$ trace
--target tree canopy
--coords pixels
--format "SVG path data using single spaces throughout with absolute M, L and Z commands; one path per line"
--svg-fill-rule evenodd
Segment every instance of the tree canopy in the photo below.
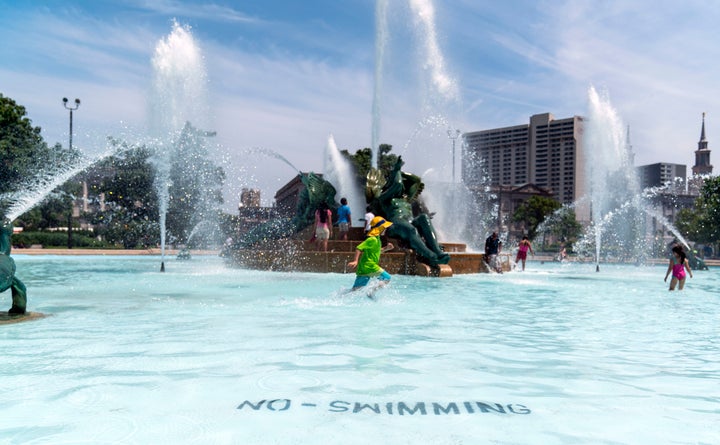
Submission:
M 676 222 L 677 227 L 683 235 L 697 242 L 712 244 L 720 242 L 720 176 L 707 178 L 704 182 L 699 195 L 695 202 L 695 210 L 684 209 L 679 212 Z
M 355 168 L 358 183 L 363 187 L 365 186 L 366 177 L 372 166 L 372 149 L 367 147 L 357 150 L 353 155 L 347 150 L 341 150 L 342 155 L 351 160 Z M 379 169 L 386 175 L 388 175 L 397 161 L 398 156 L 389 152 L 393 149 L 391 144 L 380 144 L 378 149 Z
M 205 140 L 214 136 L 215 132 L 207 132 L 195 128 L 188 122 L 183 129 L 180 137 L 176 144 L 175 152 L 171 160 L 170 175 L 171 184 L 169 188 L 170 201 L 168 206 L 167 225 L 168 231 L 174 235 L 180 242 L 186 243 L 195 227 L 202 222 L 215 219 L 223 202 L 222 187 L 226 176 L 224 170 L 213 163 L 210 157 Z
M 4 194 L 16 193 L 22 194 L 32 189 L 38 184 L 42 184 L 49 178 L 55 176 L 68 166 L 74 166 L 81 161 L 81 153 L 76 149 L 65 149 L 59 143 L 49 147 L 41 136 L 41 128 L 33 125 L 24 107 L 13 100 L 0 94 L 0 169 L 0 193 L 4 199 L 3 206 L 11 204 L 16 197 Z M 77 194 L 77 185 L 69 182 L 60 186 L 47 196 L 44 201 L 16 219 L 15 223 L 30 230 L 57 227 L 61 221 L 67 221 L 67 214 L 72 208 L 72 197 Z
M 0 164 L 0 194 L 19 190 L 25 177 L 33 174 L 36 169 L 44 165 L 50 156 L 50 150 L 41 135 L 41 128 L 33 125 L 27 114 L 25 107 L 16 103 L 15 101 L 0 94 L 0 156 L 2 160 Z
M 101 225 L 103 233 L 109 241 L 123 244 L 127 249 L 140 245 L 156 245 L 159 240 L 159 201 L 156 181 L 158 177 L 156 163 L 161 162 L 152 148 L 145 146 L 129 146 L 116 140 L 111 141 L 116 146 L 117 154 L 95 169 L 107 171 L 96 187 L 95 194 L 103 193 L 110 207 L 95 218 L 95 223 Z M 168 205 L 166 219 L 166 229 L 170 242 L 187 243 L 195 227 L 204 221 L 214 221 L 218 216 L 222 200 L 222 187 L 225 177 L 225 171 L 213 163 L 203 140 L 214 134 L 198 130 L 188 123 L 173 147 L 169 161 Z
M 537 234 L 538 227 L 546 218 L 557 210 L 561 208 L 561 203 L 552 198 L 540 196 L 533 196 L 517 207 L 512 217 L 516 221 L 525 223 L 528 231 L 528 237 L 533 240 Z

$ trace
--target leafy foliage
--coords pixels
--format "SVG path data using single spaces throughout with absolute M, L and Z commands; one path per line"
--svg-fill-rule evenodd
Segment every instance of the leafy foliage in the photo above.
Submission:
M 118 154 L 58 187 L 44 202 L 17 218 L 16 223 L 28 230 L 40 230 L 72 224 L 72 202 L 80 193 L 80 180 L 89 180 L 92 196 L 104 195 L 106 210 L 92 216 L 91 222 L 96 225 L 98 233 L 113 243 L 121 244 L 127 248 L 157 244 L 159 240 L 159 207 L 155 184 L 156 170 L 152 163 L 154 153 L 146 146 L 130 147 L 112 138 Z M 170 196 L 166 224 L 169 237 L 184 243 L 196 225 L 205 220 L 217 218 L 222 199 L 222 186 L 226 176 L 223 169 L 213 164 L 203 139 L 214 134 L 196 130 L 188 122 L 174 148 L 174 156 L 170 161 Z M 24 107 L 0 94 L 0 194 L 4 205 L 11 203 L 13 199 L 9 193 L 22 192 L 38 178 L 54 177 L 62 167 L 81 161 L 82 155 L 78 150 L 66 150 L 59 144 L 49 148 L 41 136 L 41 129 L 32 125 Z
M 117 141 L 111 142 L 118 147 L 118 154 L 110 158 L 98 168 L 109 172 L 96 188 L 95 193 L 104 193 L 110 207 L 95 218 L 94 223 L 101 225 L 99 229 L 106 238 L 127 248 L 157 245 L 160 239 L 159 212 L 159 201 L 156 184 L 158 176 L 155 163 L 159 162 L 154 151 L 146 146 L 131 147 Z M 214 165 L 205 146 L 204 138 L 213 135 L 195 129 L 188 122 L 175 146 L 169 167 L 169 199 L 166 220 L 166 226 L 169 243 L 186 243 L 194 228 L 204 221 L 212 220 L 218 223 L 219 206 L 223 203 L 222 188 L 225 177 L 223 169 Z
M 154 170 L 149 162 L 151 151 L 144 146 L 129 147 L 125 146 L 117 155 L 109 158 L 96 168 L 107 173 L 96 183 L 92 185 L 94 194 L 104 194 L 107 207 L 104 211 L 95 214 L 92 221 L 96 228 L 96 232 L 109 242 L 130 249 L 137 247 L 147 247 L 156 245 L 159 239 L 157 195 L 153 186 Z M 113 139 L 112 143 L 119 145 Z
M 60 231 L 52 232 L 46 231 L 25 231 L 14 234 L 12 238 L 12 244 L 16 247 L 29 247 L 33 245 L 41 245 L 45 248 L 60 247 L 66 247 L 68 237 L 66 232 Z M 83 248 L 102 248 L 109 247 L 107 243 L 99 240 L 90 231 L 74 231 L 73 238 L 73 246 Z
M 572 243 L 579 237 L 582 232 L 582 226 L 576 219 L 575 211 L 570 209 L 564 212 L 561 212 L 557 221 L 554 221 L 552 225 L 549 228 L 550 232 L 556 236 L 560 240 L 564 240 Z
M 350 154 L 348 150 L 341 150 L 342 155 L 351 160 L 355 168 L 357 181 L 363 188 L 365 185 L 365 179 L 372 166 L 372 149 L 367 147 L 357 150 L 354 154 Z M 398 156 L 390 153 L 392 149 L 392 145 L 388 144 L 380 144 L 378 150 L 379 168 L 385 176 L 389 175 L 397 161 Z
M 187 123 L 176 146 L 175 155 L 171 161 L 170 176 L 171 183 L 169 190 L 170 197 L 166 225 L 168 232 L 174 235 L 180 242 L 185 243 L 195 227 L 202 222 L 215 219 L 219 208 L 223 202 L 222 187 L 226 176 L 223 169 L 215 165 L 211 160 L 205 143 L 205 139 L 215 134 L 196 129 Z
M 119 207 L 127 209 L 132 209 L 135 216 L 139 218 L 158 219 L 157 197 L 153 184 L 155 173 L 149 161 L 151 154 L 150 150 L 143 145 L 122 150 L 116 155 L 109 158 L 97 167 L 111 173 L 100 180 L 99 184 L 93 185 L 94 193 L 104 193 L 105 201 L 115 208 Z
M 15 193 L 22 193 L 44 179 L 55 175 L 62 166 L 71 165 L 81 160 L 81 153 L 75 149 L 65 149 L 59 144 L 49 147 L 42 138 L 40 127 L 34 127 L 31 121 L 26 115 L 26 109 L 11 99 L 0 94 L 0 158 L 0 193 L 6 194 Z M 55 190 L 44 202 L 17 218 L 15 224 L 30 230 L 45 229 L 59 226 L 68 221 L 67 217 L 72 209 L 72 199 L 78 192 L 78 183 L 68 182 Z M 8 199 L 4 204 L 9 204 L 14 199 L 6 195 Z
M 552 198 L 537 196 L 533 196 L 518 206 L 513 216 L 513 221 L 525 222 L 528 232 L 528 237 L 533 240 L 537 234 L 537 230 L 539 226 L 546 218 L 557 210 L 561 208 L 561 203 Z
M 676 221 L 676 225 L 683 235 L 698 242 L 712 244 L 720 242 L 720 176 L 706 179 L 700 191 L 700 195 L 695 202 L 695 210 L 684 209 L 679 212 Z
M 48 148 L 41 135 L 41 128 L 32 126 L 32 122 L 26 115 L 26 109 L 11 99 L 0 94 L 0 159 L 0 194 L 18 190 L 23 178 L 32 173 L 47 157 Z

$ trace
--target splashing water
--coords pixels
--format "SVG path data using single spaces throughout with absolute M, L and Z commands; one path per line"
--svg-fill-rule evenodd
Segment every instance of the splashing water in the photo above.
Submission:
M 388 24 L 387 23 L 387 14 L 388 0 L 377 0 L 375 13 L 376 27 L 375 56 L 374 89 L 372 108 L 371 149 L 371 165 L 378 169 L 378 156 L 380 133 L 381 127 L 382 107 L 381 103 L 383 87 L 383 76 L 385 60 L 385 51 L 387 43 Z
M 292 168 L 293 171 L 296 172 L 301 173 L 299 169 L 294 166 L 290 161 L 283 156 L 277 152 L 271 149 L 259 147 L 254 147 L 249 149 L 244 150 L 244 153 L 251 155 L 256 155 L 258 154 L 277 159 L 281 161 Z
M 602 255 L 611 256 L 616 259 L 640 261 L 647 256 L 649 247 L 654 239 L 654 234 L 648 231 L 648 218 L 654 219 L 672 233 L 689 250 L 688 243 L 664 215 L 652 205 L 652 198 L 664 188 L 651 187 L 641 191 L 637 172 L 632 163 L 632 151 L 626 135 L 625 128 L 616 110 L 612 107 L 607 92 L 599 93 L 594 87 L 590 87 L 588 93 L 589 110 L 585 135 L 585 150 L 587 154 L 586 173 L 589 193 L 580 201 L 589 201 L 591 208 L 591 224 L 586 228 L 585 235 L 577 244 L 577 250 L 581 251 L 592 245 L 595 251 L 596 266 L 599 271 L 599 262 Z M 595 238 L 591 243 L 590 237 Z
M 193 246 L 194 238 L 203 234 L 207 236 L 214 236 L 217 230 L 217 226 L 209 221 L 201 221 L 192 229 L 187 239 L 186 245 L 189 247 Z
M 104 153 L 94 156 L 80 156 L 77 160 L 59 162 L 55 165 L 49 165 L 34 176 L 25 180 L 25 186 L 19 191 L 0 196 L 1 201 L 9 204 L 5 212 L 5 217 L 12 221 L 44 201 L 57 188 L 78 174 L 109 157 L 121 152 L 123 148 L 109 146 Z
M 448 117 L 450 111 L 458 105 L 460 96 L 457 82 L 450 74 L 438 39 L 435 8 L 431 0 L 406 0 L 408 9 L 402 13 L 409 16 L 414 34 L 413 43 L 417 50 L 417 57 L 409 65 L 420 75 L 421 87 L 417 89 L 423 104 L 421 117 L 416 127 L 402 147 L 398 154 L 403 156 L 409 166 L 417 162 L 425 169 L 431 166 L 437 174 L 433 174 L 422 195 L 431 213 L 436 210 L 434 224 L 436 230 L 443 238 L 477 244 L 473 241 L 468 242 L 468 238 L 476 238 L 478 230 L 469 226 L 478 222 L 480 217 L 485 215 L 486 199 L 478 206 L 479 201 L 473 198 L 474 192 L 467 190 L 464 186 L 445 182 L 435 159 L 445 159 L 448 166 L 451 160 L 449 143 L 439 156 L 433 156 L 433 164 L 427 165 L 427 152 L 421 148 L 423 141 L 434 147 L 440 146 L 438 140 L 447 141 L 447 129 L 451 127 Z M 397 69 L 397 64 L 387 63 L 389 36 L 388 17 L 401 6 L 400 2 L 389 2 L 385 0 L 376 0 L 375 80 L 372 119 L 372 165 L 377 169 L 379 161 L 377 155 L 383 114 L 382 103 L 384 81 L 390 69 Z
M 415 38 L 419 52 L 419 59 L 414 63 L 420 74 L 425 76 L 425 85 L 421 90 L 426 109 L 422 111 L 429 116 L 436 116 L 444 114 L 459 101 L 459 89 L 456 81 L 448 72 L 444 56 L 438 41 L 435 9 L 431 0 L 407 0 L 414 26 Z M 376 28 L 374 90 L 372 110 L 372 129 L 371 133 L 372 165 L 377 169 L 379 160 L 377 154 L 379 146 L 383 112 L 382 107 L 383 88 L 386 72 L 389 68 L 387 63 L 389 34 L 388 18 L 391 13 L 388 0 L 377 0 L 375 19 Z M 444 124 L 442 131 L 449 127 Z M 432 121 L 427 118 L 422 121 Z
M 161 241 L 161 255 L 164 263 L 166 237 L 166 219 L 169 201 L 170 175 L 170 168 L 175 148 L 175 144 L 186 121 L 206 125 L 207 108 L 206 99 L 206 85 L 207 77 L 201 52 L 193 38 L 189 27 L 174 22 L 172 31 L 168 36 L 157 43 L 152 61 L 154 75 L 150 106 L 150 134 L 154 141 L 153 148 L 155 152 L 152 161 L 156 169 L 156 185 L 159 202 Z
M 343 197 L 348 198 L 348 204 L 351 209 L 351 215 L 356 221 L 365 214 L 365 201 L 364 194 L 357 180 L 353 166 L 348 159 L 343 156 L 337 146 L 333 135 L 329 135 L 326 150 L 324 173 L 324 178 L 334 186 L 337 191 L 336 200 L 338 201 Z
M 599 262 L 604 223 L 608 213 L 623 202 L 629 201 L 640 193 L 637 176 L 631 161 L 630 147 L 626 140 L 625 127 L 616 110 L 612 107 L 607 93 L 600 95 L 592 85 L 588 91 L 589 108 L 585 143 L 588 160 L 586 165 L 591 207 L 591 217 L 595 231 L 596 261 Z
M 423 131 L 429 131 L 431 134 L 435 132 L 443 132 L 451 126 L 451 125 L 445 116 L 439 115 L 430 115 L 432 116 L 427 116 L 418 122 L 415 129 L 411 135 L 403 145 L 400 153 L 403 155 L 409 151 L 412 143 L 418 138 Z
M 423 42 L 425 65 L 429 70 L 431 82 L 433 86 L 432 91 L 438 94 L 440 98 L 450 101 L 456 101 L 459 97 L 459 91 L 455 80 L 448 74 L 443 54 L 438 43 L 435 21 L 435 10 L 431 0 L 410 0 L 410 7 L 415 17 L 419 24 L 417 28 L 419 35 Z

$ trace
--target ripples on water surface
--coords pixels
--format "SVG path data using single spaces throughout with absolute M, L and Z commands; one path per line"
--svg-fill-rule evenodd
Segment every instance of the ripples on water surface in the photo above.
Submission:
M 441 279 L 395 276 L 390 286 L 378 292 L 376 301 L 345 292 L 353 280 L 353 275 L 274 273 L 226 269 L 217 258 L 195 258 L 190 261 L 166 261 L 166 273 L 160 273 L 157 257 L 68 257 L 15 255 L 19 276 L 29 288 L 29 309 L 51 315 L 43 320 L 0 326 L 3 361 L 0 367 L 0 443 L 19 444 L 104 443 L 301 444 L 355 443 L 392 444 L 720 444 L 720 357 L 718 335 L 720 274 L 717 269 L 696 272 L 683 292 L 669 293 L 663 280 L 665 267 L 604 266 L 598 274 L 592 265 L 528 264 L 528 271 L 494 275 L 464 275 Z M 6 291 L 2 303 L 9 308 L 10 296 Z

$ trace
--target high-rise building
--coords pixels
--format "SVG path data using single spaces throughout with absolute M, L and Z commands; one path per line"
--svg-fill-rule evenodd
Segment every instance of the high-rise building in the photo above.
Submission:
M 584 176 L 584 161 L 582 153 L 583 117 L 578 116 L 562 119 L 555 119 L 551 113 L 532 115 L 528 124 L 465 133 L 462 175 L 463 182 L 470 188 L 484 184 L 499 186 L 531 184 L 550 191 L 555 199 L 563 203 L 569 204 L 584 195 L 585 185 Z
M 687 176 L 687 166 L 682 164 L 662 163 L 656 163 L 637 167 L 637 170 L 641 188 L 645 189 L 649 187 L 664 187 L 673 191 L 684 191 L 679 189 L 684 189 Z

